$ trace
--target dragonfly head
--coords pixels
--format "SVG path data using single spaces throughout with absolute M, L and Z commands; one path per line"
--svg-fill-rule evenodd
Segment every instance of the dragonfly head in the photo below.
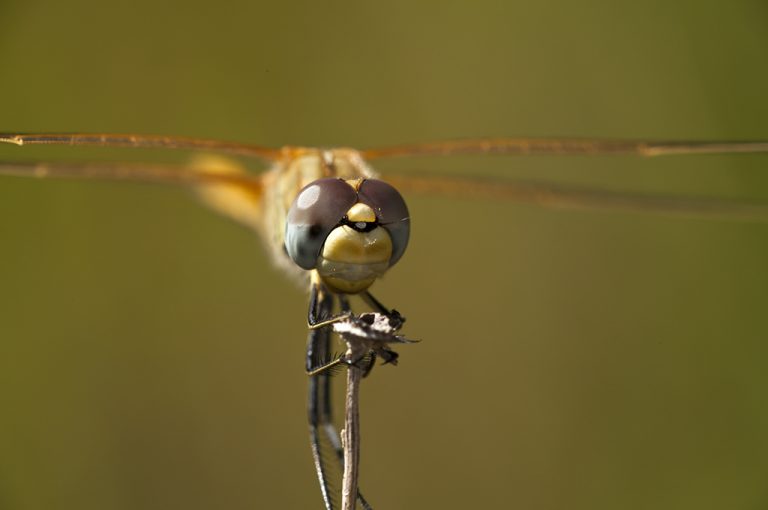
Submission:
M 408 243 L 410 224 L 409 214 L 404 200 L 397 190 L 385 182 L 373 179 L 344 180 L 337 178 L 325 178 L 314 181 L 302 189 L 295 198 L 289 210 L 286 223 L 285 248 L 291 259 L 300 267 L 307 270 L 316 270 L 325 284 L 333 291 L 352 294 L 364 291 L 380 276 L 400 259 Z

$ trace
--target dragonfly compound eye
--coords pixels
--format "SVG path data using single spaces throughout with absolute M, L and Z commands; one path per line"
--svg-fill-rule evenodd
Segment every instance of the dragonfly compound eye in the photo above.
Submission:
M 326 178 L 314 181 L 302 189 L 295 198 L 289 210 L 286 221 L 285 246 L 289 256 L 297 265 L 307 270 L 315 268 L 324 243 L 331 231 L 339 225 L 352 205 L 357 201 L 357 193 L 355 189 L 342 179 L 334 178 Z
M 316 269 L 325 283 L 334 291 L 348 293 L 358 293 L 367 288 L 402 256 L 408 241 L 410 221 L 407 208 L 400 194 L 391 186 L 381 181 L 358 179 L 349 181 L 333 178 L 316 180 L 299 192 L 289 211 L 286 224 L 285 241 L 286 251 L 295 263 L 305 269 Z
M 379 225 L 385 229 L 391 237 L 393 248 L 392 255 L 389 262 L 390 266 L 394 265 L 402 256 L 407 246 L 410 232 L 410 219 L 408 210 L 403 198 L 397 190 L 389 184 L 379 180 L 370 179 L 362 182 L 358 191 L 359 201 L 371 207 L 375 212 Z

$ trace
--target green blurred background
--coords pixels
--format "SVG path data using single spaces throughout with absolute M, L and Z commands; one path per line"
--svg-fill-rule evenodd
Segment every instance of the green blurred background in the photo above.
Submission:
M 408 196 L 414 223 L 410 252 L 374 290 L 379 299 L 408 315 L 407 334 L 424 341 L 401 349 L 401 366 L 377 368 L 363 386 L 361 486 L 375 508 L 676 509 L 756 509 L 768 506 L 767 225 L 614 213 L 557 211 L 524 205 L 447 197 Z M 768 138 L 768 5 L 764 0 L 611 2 L 607 1 L 343 2 L 128 2 L 0 0 L 0 131 L 101 131 L 191 135 L 260 143 L 363 147 L 446 138 L 509 135 L 729 139 Z M 257 237 L 201 208 L 184 190 L 118 183 L 39 181 L 5 178 L 0 185 L 0 509 L 321 508 L 306 436 L 304 356 L 306 296 L 271 267 Z M 426 158 L 381 162 L 381 170 L 459 173 L 501 177 L 533 177 L 624 189 L 768 200 L 768 155 L 663 158 Z M 0 159 L 177 161 L 184 156 L 159 151 L 0 147 Z

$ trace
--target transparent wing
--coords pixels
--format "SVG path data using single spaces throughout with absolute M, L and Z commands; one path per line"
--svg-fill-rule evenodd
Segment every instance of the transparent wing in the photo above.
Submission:
M 143 135 L 137 134 L 77 133 L 67 134 L 7 134 L 0 134 L 0 143 L 6 143 L 20 146 L 27 145 L 61 145 L 115 147 L 180 149 L 209 151 L 250 157 L 270 161 L 278 160 L 282 154 L 281 150 L 248 144 L 208 139 L 174 136 Z
M 637 211 L 675 215 L 765 221 L 768 205 L 761 203 L 746 203 L 713 198 L 674 196 L 608 191 L 541 182 L 517 182 L 448 177 L 401 176 L 391 175 L 386 179 L 406 191 L 437 193 L 503 199 L 552 207 Z M 0 163 L 0 175 L 17 175 L 43 177 L 99 178 L 183 184 L 192 185 L 208 206 L 250 227 L 258 228 L 261 220 L 259 204 L 263 181 L 257 176 L 249 175 L 234 163 L 201 155 L 191 167 L 174 167 L 165 165 L 99 164 Z M 486 138 L 401 145 L 362 151 L 363 157 L 370 159 L 426 155 L 488 154 L 513 155 L 588 155 L 635 154 L 641 156 L 653 156 L 677 154 L 768 153 L 768 141 L 659 141 L 556 138 Z M 273 149 L 252 145 L 205 139 L 165 136 L 109 134 L 0 134 L 0 141 L 17 145 L 46 144 L 185 149 L 214 151 L 248 156 L 270 161 L 290 156 L 296 148 Z
M 466 198 L 501 199 L 521 203 L 529 203 L 551 208 L 619 211 L 651 213 L 673 216 L 764 222 L 768 221 L 768 202 L 746 202 L 715 198 L 614 191 L 537 181 L 515 181 L 490 179 L 452 177 L 429 177 L 410 175 L 387 174 L 384 179 L 403 192 L 449 195 Z
M 212 209 L 252 229 L 259 229 L 261 225 L 261 200 L 263 189 L 263 182 L 261 176 L 247 173 L 242 167 L 228 159 L 209 155 L 201 155 L 191 161 L 190 165 L 184 166 L 129 163 L 48 163 L 26 162 L 0 162 L 0 175 L 40 178 L 58 178 L 95 179 L 142 182 L 177 185 L 186 185 L 194 190 L 203 203 Z
M 430 177 L 410 175 L 387 175 L 385 179 L 404 191 L 438 194 L 449 194 L 453 196 L 503 199 L 555 208 L 629 211 L 693 217 L 706 217 L 746 221 L 768 221 L 768 203 L 749 203 L 715 198 L 682 196 L 613 191 L 544 182 L 517 181 L 451 177 Z M 366 150 L 361 153 L 365 159 L 402 157 L 498 154 L 512 156 L 541 155 L 564 156 L 615 155 L 633 155 L 648 157 L 681 154 L 709 154 L 768 153 L 768 140 L 742 141 L 665 141 L 577 138 L 558 138 L 502 137 L 407 144 Z
M 667 141 L 573 138 L 499 137 L 397 145 L 388 147 L 370 149 L 360 152 L 365 159 L 427 155 L 484 154 L 529 155 L 581 155 L 634 154 L 646 156 L 681 154 L 734 153 L 768 153 L 768 140 L 744 141 Z M 191 137 L 127 134 L 87 133 L 29 134 L 9 133 L 0 135 L 0 143 L 19 145 L 81 145 L 111 147 L 129 147 L 204 150 L 245 156 L 271 161 L 279 159 L 283 154 L 283 150 L 249 144 Z
M 401 145 L 365 150 L 361 152 L 365 159 L 434 155 L 442 156 L 462 154 L 543 155 L 584 155 L 635 154 L 641 156 L 654 156 L 678 154 L 749 153 L 768 153 L 768 141 L 663 141 L 565 138 L 521 138 L 492 138 L 443 141 Z

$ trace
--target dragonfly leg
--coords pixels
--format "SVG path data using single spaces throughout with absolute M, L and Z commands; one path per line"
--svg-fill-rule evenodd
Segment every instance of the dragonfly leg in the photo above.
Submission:
M 310 299 L 307 322 L 310 330 L 323 328 L 336 322 L 348 319 L 352 316 L 351 310 L 347 309 L 336 315 L 332 315 L 332 298 L 330 298 L 331 305 L 327 311 L 322 309 L 321 305 L 321 301 L 332 295 L 324 289 L 321 289 L 319 284 L 312 283 L 310 293 Z
M 328 369 L 341 363 L 345 363 L 341 357 L 324 364 L 322 360 L 328 360 L 330 353 L 331 329 L 327 327 L 320 327 L 309 330 L 306 363 L 306 369 L 309 379 L 308 414 L 312 454 L 326 510 L 334 510 L 334 502 L 329 485 L 327 473 L 327 464 L 322 451 L 320 442 L 323 435 L 331 446 L 343 471 L 344 453 L 339 434 L 332 422 L 331 387 L 330 383 L 332 372 Z M 321 320 L 330 316 L 333 310 L 333 295 L 312 285 L 309 316 L 311 324 L 313 318 Z M 363 510 L 373 510 L 362 495 L 358 490 L 358 500 Z M 351 313 L 346 299 L 340 298 L 342 312 Z
M 367 377 L 370 373 L 375 365 L 377 357 L 377 353 L 375 351 L 371 351 L 369 360 L 362 369 L 364 374 L 362 374 L 363 378 Z
M 310 334 L 306 366 L 307 375 L 311 377 L 324 373 L 344 362 L 343 355 L 330 361 L 330 329 L 326 327 L 352 315 L 347 303 L 346 299 L 339 296 L 342 310 L 342 314 L 333 317 L 333 295 L 324 289 L 318 284 L 313 283 L 311 287 L 308 315 L 308 323 Z M 313 345 L 311 331 L 327 330 L 328 337 L 325 341 L 326 346 Z
M 334 505 L 332 499 L 327 477 L 327 467 L 321 448 L 321 435 L 320 428 L 325 426 L 330 420 L 330 373 L 319 373 L 311 375 L 317 360 L 327 359 L 330 348 L 330 328 L 319 328 L 309 330 L 306 363 L 306 368 L 309 375 L 308 412 L 310 442 L 314 464 L 326 510 L 334 510 Z M 330 315 L 333 305 L 332 297 L 325 293 L 321 295 L 313 285 L 310 307 L 310 318 L 314 314 Z
M 372 308 L 382 314 L 392 318 L 396 318 L 398 320 L 402 323 L 406 320 L 397 310 L 393 309 L 390 310 L 374 297 L 368 290 L 360 294 L 362 299 Z

